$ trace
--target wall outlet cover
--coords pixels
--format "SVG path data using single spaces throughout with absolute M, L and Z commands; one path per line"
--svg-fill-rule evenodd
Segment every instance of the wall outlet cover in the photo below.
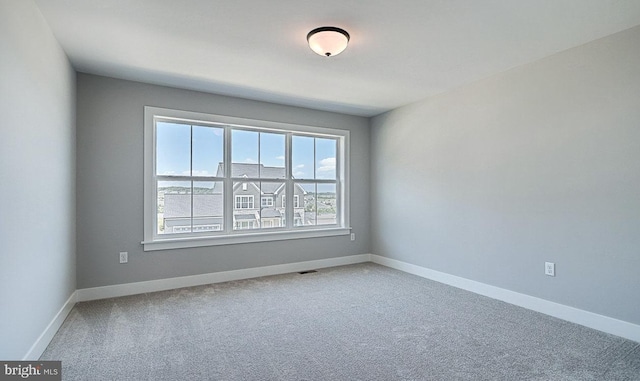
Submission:
M 551 276 L 555 276 L 555 263 L 549 262 L 545 262 L 545 275 Z

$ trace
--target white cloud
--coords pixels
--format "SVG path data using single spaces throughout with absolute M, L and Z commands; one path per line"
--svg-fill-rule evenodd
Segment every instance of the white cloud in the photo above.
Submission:
M 335 171 L 336 161 L 335 157 L 329 157 L 331 158 L 326 158 L 321 160 L 320 163 L 320 167 L 318 168 L 318 172 L 324 172 Z
M 335 157 L 330 157 L 321 160 L 320 163 L 323 166 L 334 166 L 335 168 L 336 161 Z
M 286 158 L 283 156 L 278 156 L 277 155 L 276 160 L 283 160 Z
M 298 165 L 294 168 L 304 168 L 304 164 L 299 164 L 301 165 Z
M 244 162 L 246 163 L 253 164 L 257 164 L 257 163 L 254 159 L 250 158 L 246 158 Z
M 304 172 L 299 171 L 297 172 L 293 172 L 293 176 L 295 176 L 295 177 L 304 175 Z

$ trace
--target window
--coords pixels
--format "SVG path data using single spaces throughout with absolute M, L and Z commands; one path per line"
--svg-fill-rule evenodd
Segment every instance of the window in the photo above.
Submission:
M 153 250 L 336 235 L 349 234 L 349 192 L 348 159 L 349 131 L 237 118 L 149 107 L 145 107 L 145 137 L 144 250 Z
M 249 229 L 253 229 L 255 225 L 255 221 L 251 220 L 247 221 L 246 220 L 236 221 L 236 229 L 239 230 Z
M 254 207 L 254 197 L 255 196 L 251 195 L 246 196 L 239 195 L 235 196 L 235 208 L 238 209 L 253 209 Z

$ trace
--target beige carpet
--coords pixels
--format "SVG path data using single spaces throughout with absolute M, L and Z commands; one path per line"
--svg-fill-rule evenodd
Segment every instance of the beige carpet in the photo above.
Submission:
M 636 380 L 640 380 L 640 344 L 374 264 L 361 264 L 320 270 L 309 274 L 292 274 L 239 281 L 77 304 L 43 355 L 41 360 L 62 360 L 64 380 Z

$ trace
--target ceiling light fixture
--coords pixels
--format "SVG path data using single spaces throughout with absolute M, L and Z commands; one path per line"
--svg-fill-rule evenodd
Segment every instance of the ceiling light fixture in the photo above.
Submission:
M 310 48 L 315 52 L 320 55 L 328 57 L 337 55 L 346 49 L 350 38 L 350 35 L 344 30 L 340 28 L 327 26 L 314 29 L 308 33 L 307 38 Z

